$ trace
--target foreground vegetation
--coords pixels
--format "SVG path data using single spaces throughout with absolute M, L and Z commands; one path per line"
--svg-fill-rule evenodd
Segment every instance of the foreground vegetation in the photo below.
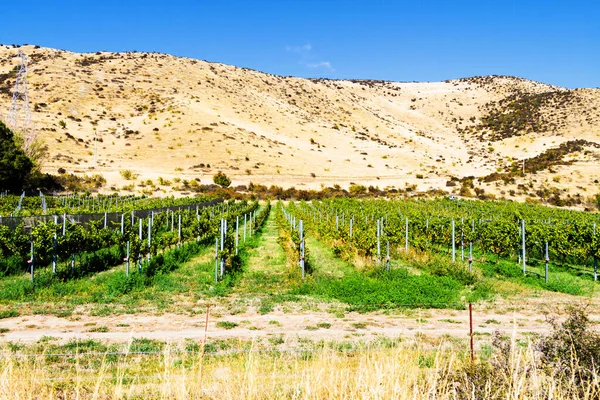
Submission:
M 49 336 L 32 346 L 9 344 L 4 347 L 0 361 L 0 398 L 82 398 L 124 399 L 145 398 L 182 399 L 193 398 L 220 399 L 349 399 L 412 399 L 416 398 L 461 399 L 551 398 L 572 399 L 596 399 L 600 394 L 598 363 L 600 359 L 600 336 L 589 329 L 590 323 L 583 309 L 571 309 L 567 320 L 562 323 L 553 322 L 554 330 L 548 335 L 536 340 L 520 343 L 498 332 L 489 344 L 482 344 L 471 359 L 465 341 L 432 341 L 420 336 L 413 341 L 384 338 L 363 342 L 330 342 L 305 340 L 291 349 L 282 338 L 248 341 L 186 341 L 176 344 L 144 339 L 136 339 L 124 344 L 108 344 L 93 340 L 77 341 L 60 344 Z

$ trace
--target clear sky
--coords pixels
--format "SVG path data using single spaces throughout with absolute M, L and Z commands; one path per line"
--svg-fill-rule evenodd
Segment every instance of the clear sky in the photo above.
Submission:
M 153 51 L 225 63 L 280 75 L 311 77 L 377 79 L 400 81 L 434 81 L 478 75 L 513 75 L 568 87 L 600 87 L 600 0 L 415 0 L 409 1 L 343 0 L 222 0 L 68 1 L 31 0 L 22 2 L 6 2 L 1 9 L 0 44 L 32 44 L 80 52 L 109 51 Z

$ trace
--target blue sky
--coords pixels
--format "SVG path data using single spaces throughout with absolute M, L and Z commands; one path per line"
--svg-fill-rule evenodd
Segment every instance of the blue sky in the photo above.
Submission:
M 401 81 L 433 81 L 477 75 L 514 75 L 568 87 L 600 87 L 600 1 L 484 0 L 446 1 L 316 0 L 240 1 L 229 0 L 167 1 L 42 1 L 33 0 L 2 8 L 1 44 L 34 44 L 80 52 L 107 51 L 153 51 L 225 63 L 276 74 L 310 77 L 377 79 Z

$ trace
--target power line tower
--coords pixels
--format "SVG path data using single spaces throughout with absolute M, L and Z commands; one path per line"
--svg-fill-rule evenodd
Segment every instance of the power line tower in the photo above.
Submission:
M 20 49 L 17 56 L 20 58 L 20 66 L 16 76 L 14 89 L 13 91 L 11 108 L 7 117 L 7 124 L 15 133 L 21 136 L 23 140 L 24 149 L 27 153 L 35 139 L 35 133 L 32 126 L 27 85 L 27 57 Z

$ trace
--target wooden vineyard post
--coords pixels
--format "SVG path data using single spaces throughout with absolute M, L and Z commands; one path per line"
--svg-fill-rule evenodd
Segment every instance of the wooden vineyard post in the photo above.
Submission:
M 472 309 L 472 305 L 473 304 L 469 303 L 469 328 L 470 344 L 470 348 L 471 362 L 474 366 L 474 345 L 473 324 Z
M 549 274 L 548 270 L 549 264 L 549 254 L 548 243 L 546 240 L 545 245 L 545 283 L 548 284 Z

